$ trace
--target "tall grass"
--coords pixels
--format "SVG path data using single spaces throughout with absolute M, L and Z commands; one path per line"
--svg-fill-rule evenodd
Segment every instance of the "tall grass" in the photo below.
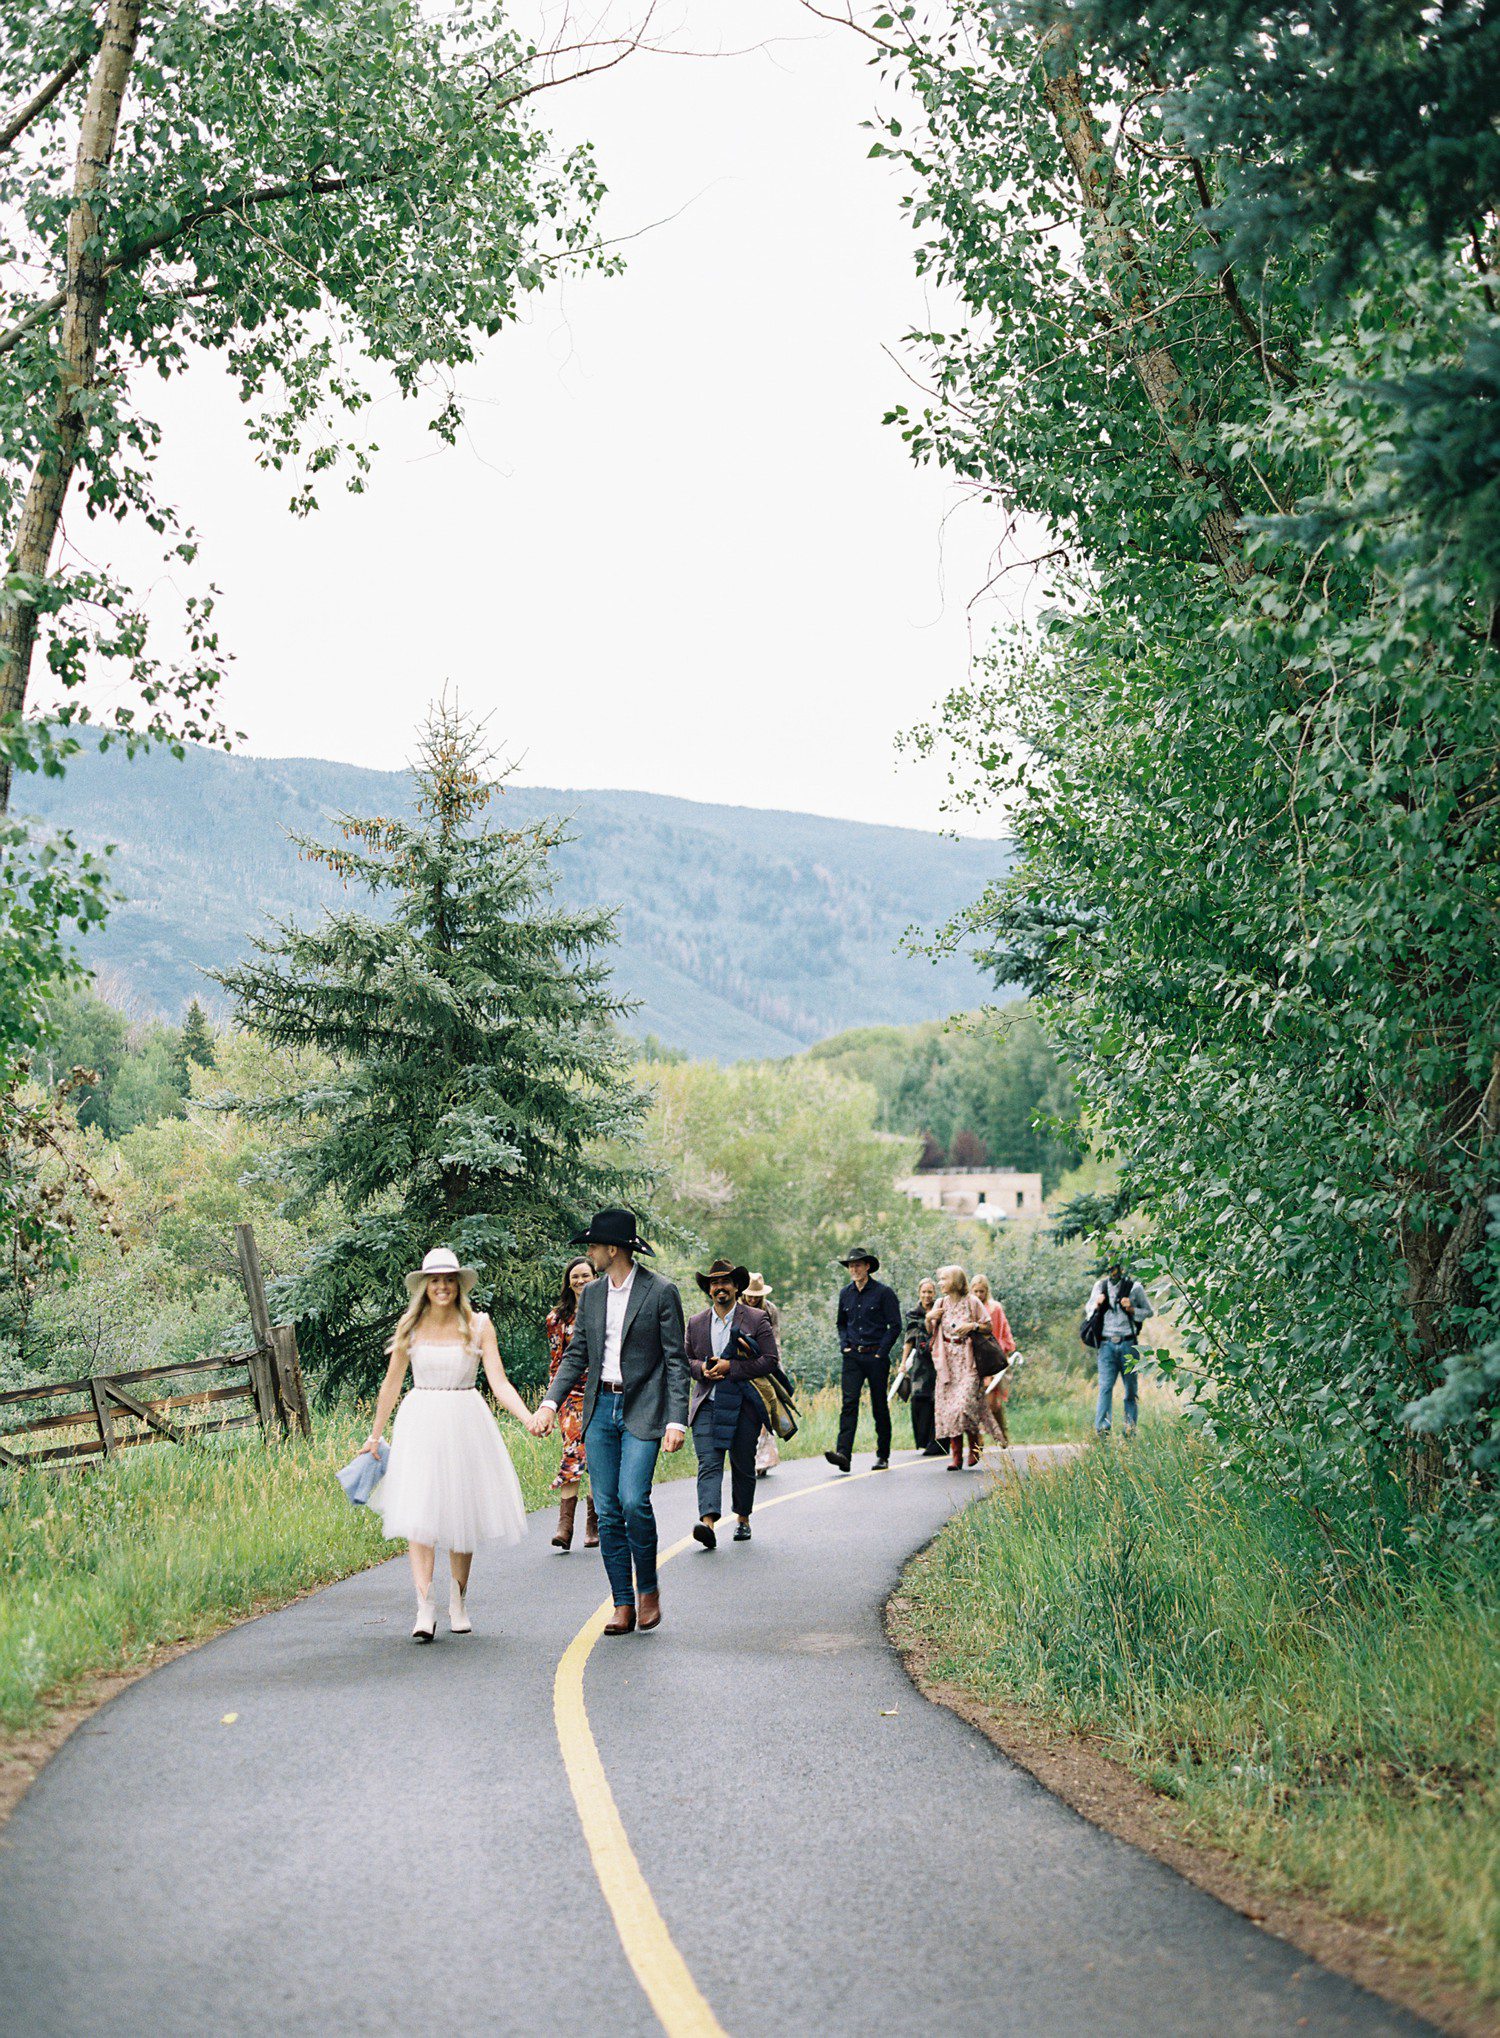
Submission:
M 1289 1504 L 1228 1489 L 1215 1480 L 1205 1452 L 1180 1430 L 1144 1430 L 1134 1444 L 1096 1448 L 1065 1472 L 1009 1485 L 955 1521 L 907 1575 L 917 1620 L 937 1651 L 937 1672 L 984 1699 L 1018 1702 L 1091 1737 L 1185 1807 L 1192 1828 L 1262 1865 L 1281 1885 L 1320 1892 L 1345 1915 L 1384 1921 L 1406 1952 L 1441 1960 L 1486 1994 L 1500 1992 L 1500 1777 L 1494 1743 L 1500 1680 L 1500 1577 L 1476 1560 L 1434 1576 L 1394 1552 L 1368 1548 L 1357 1564 L 1338 1558 Z

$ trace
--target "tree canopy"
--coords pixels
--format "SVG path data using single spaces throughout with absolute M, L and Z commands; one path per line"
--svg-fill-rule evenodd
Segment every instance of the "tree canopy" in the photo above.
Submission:
M 942 329 L 911 336 L 932 401 L 891 415 L 918 460 L 935 460 L 1048 535 L 998 562 L 1046 574 L 1049 604 L 1039 630 L 1005 636 L 924 739 L 962 752 L 954 799 L 1006 797 L 1021 854 L 973 913 L 1000 978 L 1032 988 L 1188 1311 L 1214 1395 L 1203 1404 L 1227 1455 L 1278 1473 L 1314 1507 L 1326 1487 L 1469 1495 L 1488 1413 L 1416 1442 L 1414 1408 L 1468 1365 L 1495 1325 L 1499 1268 L 1483 1222 L 1500 1132 L 1499 712 L 1490 540 L 1493 414 L 1473 376 L 1500 334 L 1490 289 L 1497 233 L 1482 165 L 1438 191 L 1445 149 L 1485 129 L 1489 92 L 1466 68 L 1495 32 L 1487 9 L 952 4 L 868 20 L 879 62 L 915 104 L 885 118 L 874 152 L 897 168 L 921 266 L 959 307 Z M 1383 98 L 1351 110 L 1378 72 Z
M 561 264 L 601 259 L 592 231 L 601 186 L 587 146 L 559 153 L 531 115 L 535 96 L 627 52 L 629 39 L 546 48 L 512 27 L 497 0 L 477 0 L 435 16 L 412 0 L 170 0 L 160 7 L 141 0 L 16 0 L 0 36 L 0 97 L 14 105 L 0 148 L 0 199 L 7 281 L 0 293 L 0 520 L 9 559 L 0 604 L 0 794 L 13 767 L 46 761 L 46 733 L 26 719 L 34 647 L 41 632 L 63 722 L 86 713 L 76 691 L 100 661 L 114 661 L 127 698 L 113 719 L 120 730 L 212 734 L 220 655 L 207 589 L 187 596 L 182 659 L 163 661 L 132 593 L 78 548 L 54 557 L 69 490 L 90 518 L 142 517 L 160 535 L 176 571 L 186 572 L 198 549 L 185 511 L 161 499 L 153 475 L 160 438 L 146 394 L 153 382 L 216 355 L 238 385 L 256 458 L 291 479 L 293 509 L 307 511 L 329 477 L 358 489 L 372 453 L 354 424 L 381 386 L 431 398 L 433 428 L 451 439 L 462 411 L 455 375 Z

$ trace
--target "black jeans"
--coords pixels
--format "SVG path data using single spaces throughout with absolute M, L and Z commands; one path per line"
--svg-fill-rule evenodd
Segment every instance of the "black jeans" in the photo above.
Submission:
M 756 1488 L 755 1459 L 761 1423 L 757 1408 L 758 1398 L 753 1387 L 747 1387 L 728 1452 L 731 1471 L 731 1500 L 734 1514 L 748 1518 L 753 1509 Z M 698 1458 L 697 1498 L 700 1515 L 718 1520 L 722 1512 L 722 1476 L 725 1451 L 713 1444 L 714 1409 L 712 1401 L 702 1403 L 692 1424 L 694 1448 Z
M 868 1384 L 876 1431 L 877 1456 L 889 1457 L 892 1431 L 888 1400 L 890 1359 L 874 1353 L 865 1354 L 846 1352 L 843 1358 L 841 1381 L 842 1393 L 841 1417 L 836 1448 L 841 1456 L 851 1455 L 858 1422 L 862 1389 Z
M 917 1449 L 923 1449 L 932 1445 L 935 1440 L 935 1399 L 933 1395 L 913 1393 L 910 1400 L 910 1408 L 914 1441 Z

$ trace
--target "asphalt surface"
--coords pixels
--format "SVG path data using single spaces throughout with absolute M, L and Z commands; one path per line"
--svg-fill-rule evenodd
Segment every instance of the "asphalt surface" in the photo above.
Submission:
M 132 1686 L 68 1740 L 0 1834 L 0 2026 L 14 2038 L 198 2034 L 653 2034 L 661 2030 L 625 1959 L 582 1837 L 553 1727 L 552 1682 L 559 1655 L 606 1594 L 596 1552 L 554 1553 L 540 1515 L 525 1546 L 477 1560 L 470 1599 L 477 1634 L 414 1646 L 404 1558 L 227 1634 Z M 930 1461 L 874 1479 L 841 1481 L 820 1462 L 786 1463 L 759 1487 L 762 1503 L 811 1485 L 825 1490 L 763 1512 L 752 1544 L 681 1554 L 663 1572 L 665 1622 L 658 1634 L 596 1644 L 585 1675 L 591 1727 L 630 1841 L 678 1949 L 729 2038 L 775 2033 L 1061 2034 L 1411 2034 L 1428 2028 L 1336 1977 L 1063 1807 L 953 1715 L 919 1698 L 883 1636 L 879 1612 L 904 1563 L 984 1481 Z M 694 1518 L 692 1482 L 657 1488 L 664 1549 Z

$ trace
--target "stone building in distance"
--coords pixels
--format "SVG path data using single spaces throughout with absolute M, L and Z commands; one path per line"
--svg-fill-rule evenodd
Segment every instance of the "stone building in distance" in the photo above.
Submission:
M 1040 1219 L 1045 1215 L 1041 1174 L 1009 1168 L 976 1167 L 956 1168 L 927 1169 L 897 1181 L 897 1189 L 916 1198 L 926 1208 L 995 1223 L 1017 1218 Z

